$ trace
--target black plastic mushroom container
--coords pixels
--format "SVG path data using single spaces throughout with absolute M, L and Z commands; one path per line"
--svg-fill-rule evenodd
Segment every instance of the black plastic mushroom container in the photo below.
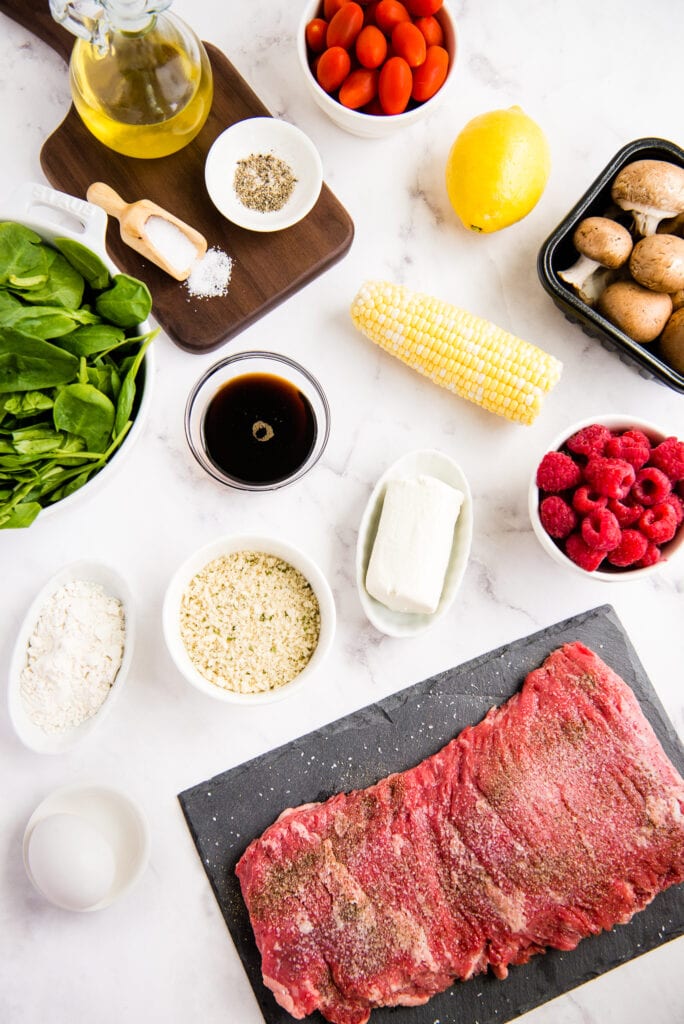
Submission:
M 583 218 L 591 216 L 602 216 L 612 207 L 611 186 L 617 174 L 628 164 L 641 159 L 665 160 L 684 167 L 684 151 L 672 142 L 656 138 L 647 138 L 637 140 L 623 147 L 609 163 L 563 220 L 546 240 L 540 250 L 537 265 L 538 272 L 542 285 L 570 322 L 578 324 L 585 334 L 598 340 L 608 350 L 616 352 L 622 361 L 636 367 L 642 377 L 659 382 L 684 395 L 684 377 L 665 362 L 661 355 L 657 341 L 644 345 L 633 340 L 594 309 L 579 298 L 570 285 L 563 282 L 557 273 L 571 267 L 578 257 L 572 239 L 576 227 Z M 626 219 L 616 217 L 628 225 L 630 219 L 628 214 Z

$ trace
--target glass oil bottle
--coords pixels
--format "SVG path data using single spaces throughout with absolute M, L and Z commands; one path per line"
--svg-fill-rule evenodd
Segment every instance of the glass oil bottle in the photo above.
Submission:
M 209 113 L 213 96 L 212 71 L 205 48 L 192 30 L 180 19 L 166 10 L 172 0 L 49 0 L 53 17 L 77 36 L 70 62 L 70 82 L 73 102 L 86 127 L 100 142 L 119 153 L 138 158 L 159 158 L 176 152 L 192 141 L 201 129 Z

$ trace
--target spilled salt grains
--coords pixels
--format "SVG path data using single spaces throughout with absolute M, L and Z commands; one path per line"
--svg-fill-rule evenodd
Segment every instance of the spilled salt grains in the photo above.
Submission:
M 232 258 L 218 248 L 210 248 L 202 258 L 194 263 L 185 284 L 190 295 L 194 297 L 220 297 L 227 293 L 232 274 L 233 264 Z

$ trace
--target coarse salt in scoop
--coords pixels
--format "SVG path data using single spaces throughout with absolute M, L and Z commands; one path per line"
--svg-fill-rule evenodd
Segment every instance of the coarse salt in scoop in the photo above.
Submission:
M 207 241 L 198 231 L 148 199 L 127 203 L 110 187 L 102 182 L 95 182 L 88 188 L 87 199 L 119 220 L 121 237 L 124 242 L 177 280 L 183 281 L 188 278 L 196 262 L 204 256 L 207 250 Z

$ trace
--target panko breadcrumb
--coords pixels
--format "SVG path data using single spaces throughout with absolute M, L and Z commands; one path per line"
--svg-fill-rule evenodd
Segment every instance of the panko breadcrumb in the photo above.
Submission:
M 239 693 L 254 693 L 268 691 L 284 685 L 296 677 L 308 663 L 317 645 L 320 632 L 320 608 L 310 583 L 295 567 L 277 556 L 255 551 L 239 551 L 213 560 L 191 579 L 182 596 L 180 610 L 180 634 L 191 661 L 204 678 L 219 687 Z

